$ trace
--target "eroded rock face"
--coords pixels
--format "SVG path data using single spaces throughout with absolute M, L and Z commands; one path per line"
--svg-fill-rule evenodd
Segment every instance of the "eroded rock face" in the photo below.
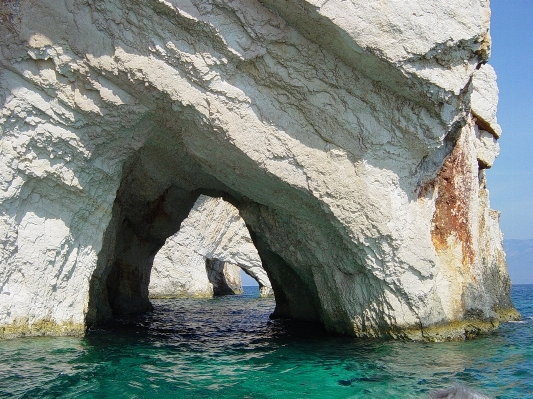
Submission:
M 223 288 L 218 289 L 214 281 L 222 280 L 234 293 L 242 292 L 240 273 L 241 268 L 259 283 L 261 296 L 273 295 L 271 285 L 245 224 L 236 208 L 221 198 L 216 198 L 200 195 L 188 216 L 182 223 L 178 232 L 166 240 L 165 244 L 159 251 L 155 257 L 150 277 L 149 296 L 153 298 L 190 297 L 210 297 L 214 294 L 225 292 Z
M 1 122 L 0 203 L 0 323 L 4 337 L 26 334 L 80 334 L 89 325 L 119 314 L 149 310 L 148 285 L 154 256 L 169 237 L 176 233 L 200 194 L 225 197 L 238 208 L 270 278 L 276 298 L 275 315 L 322 322 L 329 330 L 360 336 L 392 336 L 443 340 L 461 338 L 494 328 L 500 320 L 518 317 L 512 305 L 497 216 L 490 208 L 482 169 L 491 165 L 499 130 L 492 113 L 496 105 L 494 76 L 485 65 L 490 50 L 488 1 L 482 0 L 381 2 L 376 0 L 330 1 L 149 0 L 145 1 L 0 1 Z
M 213 286 L 213 292 L 215 296 L 242 294 L 243 292 L 240 274 L 240 268 L 236 265 L 221 261 L 217 259 L 210 259 L 206 261 L 206 266 L 208 277 Z

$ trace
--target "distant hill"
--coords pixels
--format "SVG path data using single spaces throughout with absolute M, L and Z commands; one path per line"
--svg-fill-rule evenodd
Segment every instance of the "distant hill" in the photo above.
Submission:
M 507 264 L 510 276 L 513 284 L 533 284 L 533 239 L 522 240 L 512 239 L 506 239 L 504 242 L 504 246 L 506 253 Z

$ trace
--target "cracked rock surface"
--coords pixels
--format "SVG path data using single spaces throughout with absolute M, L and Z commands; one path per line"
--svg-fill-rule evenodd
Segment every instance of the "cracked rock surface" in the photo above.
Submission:
M 512 304 L 497 212 L 491 210 L 483 171 L 493 163 L 501 130 L 495 120 L 497 93 L 494 71 L 486 63 L 490 53 L 488 0 L 423 1 L 333 0 L 192 0 L 102 1 L 82 0 L 3 0 L 0 5 L 0 336 L 82 334 L 88 326 L 118 315 L 149 310 L 148 287 L 155 253 L 177 232 L 200 194 L 224 198 L 238 209 L 270 279 L 276 299 L 275 316 L 322 322 L 328 330 L 358 336 L 384 336 L 433 340 L 464 339 L 495 328 L 500 321 L 519 317 Z

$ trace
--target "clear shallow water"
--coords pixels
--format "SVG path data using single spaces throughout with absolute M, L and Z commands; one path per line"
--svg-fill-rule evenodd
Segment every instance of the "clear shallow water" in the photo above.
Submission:
M 231 398 L 254 399 L 273 398 L 426 398 L 430 391 L 459 382 L 495 398 L 533 398 L 533 285 L 513 286 L 513 298 L 524 322 L 503 324 L 497 332 L 481 339 L 464 342 L 435 344 L 374 340 L 357 340 L 352 338 L 327 336 L 313 325 L 271 321 L 267 318 L 274 306 L 274 300 L 257 298 L 257 287 L 250 287 L 243 296 L 218 298 L 211 300 L 154 300 L 155 310 L 149 314 L 132 320 L 121 320 L 112 326 L 90 332 L 85 338 L 34 338 L 0 341 L 0 398 Z

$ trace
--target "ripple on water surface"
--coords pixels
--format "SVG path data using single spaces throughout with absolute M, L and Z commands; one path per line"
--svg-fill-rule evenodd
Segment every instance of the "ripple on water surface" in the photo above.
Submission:
M 114 324 L 92 331 L 84 338 L 27 338 L 0 342 L 0 397 L 25 398 L 315 398 L 425 398 L 431 390 L 459 382 L 497 398 L 520 398 L 533 397 L 533 286 L 513 286 L 513 298 L 524 318 L 523 322 L 506 324 L 489 336 L 473 341 L 435 344 L 376 340 L 357 340 L 352 338 L 328 336 L 317 325 L 268 319 L 274 307 L 273 299 L 257 298 L 257 288 L 247 289 L 246 295 L 219 298 L 210 300 L 188 299 L 154 301 L 154 311 L 140 317 L 116 320 Z

